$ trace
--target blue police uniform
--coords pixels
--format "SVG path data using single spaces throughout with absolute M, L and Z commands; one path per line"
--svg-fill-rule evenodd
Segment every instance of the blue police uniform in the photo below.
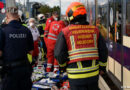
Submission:
M 2 38 L 1 40 L 2 36 L 2 30 L 0 26 L 0 51 L 2 51 L 2 45 L 3 47 L 2 42 Z M 0 56 L 0 66 L 2 66 L 2 56 Z M 0 77 L 2 73 L 2 69 L 0 69 Z
M 0 27 L 0 50 L 2 50 L 2 32 Z
M 13 20 L 4 28 L 2 28 L 2 36 L 0 41 L 2 41 L 2 46 L 1 44 L 0 49 L 2 49 L 3 53 L 3 70 L 5 71 L 4 73 L 2 89 L 5 90 L 31 90 L 32 85 L 31 80 L 31 76 L 32 72 L 29 61 L 28 61 L 27 57 L 27 53 L 32 50 L 33 50 L 34 46 L 33 45 L 33 40 L 31 32 L 25 27 L 21 25 L 18 21 L 14 20 Z

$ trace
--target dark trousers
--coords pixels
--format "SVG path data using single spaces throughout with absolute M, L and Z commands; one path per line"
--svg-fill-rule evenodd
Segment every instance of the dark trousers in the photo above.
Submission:
M 83 85 L 72 85 L 70 82 L 70 86 L 71 90 L 100 90 L 98 86 L 98 82 L 94 82 L 94 83 Z
M 47 48 L 45 42 L 43 38 L 41 38 L 43 50 L 44 50 L 44 55 L 46 53 L 47 55 Z M 44 57 L 46 57 L 45 55 Z
M 8 69 L 10 70 L 6 73 L 8 74 L 5 74 L 3 79 L 2 80 L 2 90 L 31 90 L 32 86 L 31 75 L 32 75 L 32 71 L 30 67 L 18 67 L 14 69 Z

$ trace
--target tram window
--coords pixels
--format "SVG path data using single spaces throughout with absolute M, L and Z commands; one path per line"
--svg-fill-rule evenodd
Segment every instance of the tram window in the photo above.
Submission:
M 127 0 L 126 5 L 126 10 L 127 8 L 126 13 L 126 35 L 129 36 L 130 36 L 130 0 Z
M 122 42 L 122 36 L 121 38 L 122 32 L 122 27 L 121 29 L 122 23 L 122 12 L 121 8 L 122 10 L 121 0 L 119 0 L 119 3 L 117 0 L 116 5 L 116 14 L 115 12 L 116 16 L 115 27 L 115 42 L 117 42 L 121 44 Z
M 110 32 L 109 36 L 110 40 L 114 40 L 112 41 L 122 44 L 122 36 L 121 38 L 122 34 L 122 27 L 121 29 L 122 23 L 122 7 L 121 0 L 116 0 L 115 2 L 111 2 L 110 5 L 109 9 L 110 7 L 110 12 L 109 10 L 110 14 L 110 27 L 109 34 Z

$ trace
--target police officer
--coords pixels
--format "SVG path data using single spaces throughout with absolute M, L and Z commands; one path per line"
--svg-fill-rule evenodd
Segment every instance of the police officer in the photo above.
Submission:
M 18 9 L 15 7 L 9 7 L 8 9 L 7 7 L 6 13 L 7 21 L 9 22 L 7 26 L 4 28 L 2 28 L 2 37 L 0 39 L 2 46 L 0 46 L 0 51 L 4 52 L 3 53 L 3 64 L 4 76 L 2 80 L 2 90 L 31 90 L 32 86 L 31 77 L 32 71 L 30 67 L 30 64 L 27 58 L 27 53 L 32 54 L 33 48 L 34 48 L 33 44 L 33 40 L 31 32 L 25 27 L 20 24 L 18 20 L 19 16 L 18 15 Z
M 85 7 L 82 3 L 78 2 L 74 2 L 72 3 L 71 3 L 66 12 L 66 16 L 67 15 L 70 22 L 70 25 L 62 30 L 58 37 L 57 44 L 56 42 L 55 48 L 55 52 L 54 50 L 55 57 L 58 61 L 61 67 L 67 67 L 67 69 L 66 69 L 68 73 L 69 81 L 71 89 L 72 90 L 99 90 L 98 84 L 99 74 L 99 73 L 103 74 L 105 71 L 107 61 L 108 53 L 106 45 L 102 36 L 101 36 L 97 27 L 89 25 L 90 24 L 86 22 L 86 11 Z
M 1 63 L 2 53 L 2 38 L 1 40 L 2 36 L 2 31 L 1 30 L 2 30 L 0 26 L 0 43 L 1 43 L 0 46 L 0 61 Z
M 37 16 L 39 23 L 37 26 L 41 36 L 43 38 L 45 26 L 45 16 L 42 14 L 40 14 Z

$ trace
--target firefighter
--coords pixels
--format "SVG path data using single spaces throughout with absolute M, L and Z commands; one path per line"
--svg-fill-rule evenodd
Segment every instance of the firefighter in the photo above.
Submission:
M 0 51 L 2 51 L 3 59 L 3 75 L 4 73 L 2 80 L 2 89 L 0 90 L 31 90 L 32 86 L 31 76 L 32 72 L 32 70 L 30 66 L 30 64 L 27 58 L 27 53 L 32 54 L 33 48 L 34 48 L 33 44 L 33 40 L 32 35 L 29 29 L 21 25 L 21 24 L 18 20 L 19 16 L 18 15 L 18 9 L 15 7 L 8 7 L 6 11 L 6 16 L 8 23 L 8 25 L 4 28 L 2 28 L 0 41 Z
M 45 23 L 45 18 L 44 14 L 39 14 L 37 17 L 37 18 L 39 22 L 39 24 L 37 25 L 40 35 L 41 43 L 41 47 L 40 51 L 42 52 L 42 61 L 44 57 L 46 60 L 46 57 L 47 49 L 44 41 L 44 37 Z
M 85 7 L 82 3 L 78 2 L 74 2 L 72 3 L 71 3 L 66 12 L 67 17 L 68 15 L 68 20 L 70 21 L 70 25 L 62 30 L 58 37 L 55 47 L 54 54 L 56 59 L 57 59 L 60 66 L 61 67 L 66 67 L 67 72 L 71 89 L 72 90 L 99 90 L 98 84 L 99 74 L 99 73 L 103 74 L 105 71 L 106 66 L 107 62 L 108 52 L 105 42 L 103 38 L 99 32 L 98 28 L 95 26 L 89 25 L 88 21 L 87 23 L 86 20 L 86 15 L 87 13 Z
M 37 16 L 38 22 L 39 20 L 38 29 L 40 34 L 42 38 L 43 38 L 45 26 L 45 18 L 44 14 L 40 14 Z
M 65 26 L 64 22 L 62 21 L 53 21 L 55 22 L 51 22 L 53 23 L 51 24 L 48 36 L 48 45 L 49 45 L 47 49 L 47 56 L 48 54 L 47 59 L 48 57 L 47 67 L 46 71 L 49 72 L 53 71 L 51 70 L 53 65 L 54 69 L 53 72 L 55 73 L 59 70 L 59 66 L 58 63 L 54 57 L 54 50 L 57 38 L 58 35 Z
M 50 28 L 50 26 L 53 21 L 57 21 L 58 19 L 58 14 L 55 10 L 52 14 L 52 17 L 48 18 L 46 22 L 46 25 L 44 33 L 44 40 L 47 48 L 47 40 L 49 39 L 47 39 Z

